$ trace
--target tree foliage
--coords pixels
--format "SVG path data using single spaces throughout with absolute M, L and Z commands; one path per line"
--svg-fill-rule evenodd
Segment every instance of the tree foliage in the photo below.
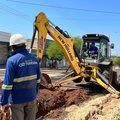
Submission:
M 64 54 L 62 49 L 60 45 L 54 41 L 52 42 L 49 43 L 49 44 L 46 52 L 49 59 L 61 61 L 64 57 Z M 78 37 L 74 37 L 74 44 L 77 51 L 78 53 L 80 51 L 81 43 L 81 39 Z
M 120 57 L 116 57 L 114 60 L 115 64 L 118 64 L 116 65 L 120 66 Z
M 79 54 L 80 51 L 82 40 L 80 37 L 74 37 L 74 42 L 75 48 Z
M 60 46 L 55 42 L 50 42 L 48 48 L 47 47 L 47 52 L 46 52 L 49 59 L 56 60 L 60 61 L 61 60 L 64 58 L 64 55 Z

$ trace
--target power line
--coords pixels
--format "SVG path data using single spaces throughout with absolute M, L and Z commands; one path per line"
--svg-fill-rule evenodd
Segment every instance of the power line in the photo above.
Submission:
M 8 0 L 6 1 L 14 2 L 22 4 L 31 5 L 40 6 L 52 8 L 62 9 L 73 10 L 78 11 L 91 12 L 101 13 L 112 14 L 120 14 L 120 12 L 118 11 L 113 12 L 111 11 L 95 10 L 89 9 L 74 8 L 68 7 L 57 6 L 44 4 L 34 3 L 29 2 L 25 2 L 17 0 Z
M 9 14 L 16 16 L 31 22 L 31 20 L 30 16 L 27 15 L 19 11 L 8 6 L 0 2 L 0 10 L 8 13 Z
M 31 20 L 31 17 L 29 15 L 24 14 L 23 12 L 19 11 L 8 6 L 8 5 L 6 5 L 0 2 L 0 12 L 4 12 L 19 17 L 22 19 L 29 21 L 29 22 L 34 22 Z M 69 21 L 76 21 L 81 19 L 72 19 L 72 18 L 69 18 L 69 19 L 64 19 L 64 20 L 69 20 Z M 54 18 L 54 19 L 57 19 L 57 18 Z M 61 19 L 61 18 L 58 18 L 58 19 Z M 63 19 L 63 18 L 62 18 Z
M 2 11 L 9 14 L 19 17 L 30 22 L 34 22 L 32 21 L 30 16 L 25 14 L 22 12 L 12 8 L 7 5 L 4 4 L 0 2 L 0 12 L 2 12 Z M 65 19 L 66 20 L 72 21 L 70 20 L 74 21 L 75 20 L 75 21 L 80 19 Z M 56 18 L 55 17 L 55 19 L 56 19 Z M 63 19 L 63 18 L 62 17 L 62 19 Z

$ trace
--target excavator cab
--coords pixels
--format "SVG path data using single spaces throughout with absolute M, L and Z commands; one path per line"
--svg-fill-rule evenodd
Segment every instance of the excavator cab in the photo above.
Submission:
M 85 62 L 86 63 L 88 63 L 90 65 L 96 66 L 100 69 L 99 70 L 104 77 L 105 75 L 105 77 L 111 85 L 113 82 L 113 75 L 114 77 L 113 68 L 112 70 L 113 63 L 111 59 L 111 47 L 113 50 L 114 46 L 113 43 L 110 47 L 110 42 L 109 38 L 105 35 L 97 34 L 87 34 L 82 36 L 83 41 L 83 45 L 82 50 L 83 51 L 81 55 Z M 91 46 L 94 42 L 94 46 L 91 47 Z
M 111 48 L 114 48 L 109 46 L 111 45 L 109 43 L 110 41 L 108 37 L 104 35 L 98 34 L 85 34 L 87 35 L 83 35 L 82 40 L 83 38 L 83 43 L 82 52 L 83 50 L 82 54 L 84 55 L 85 59 L 86 62 L 89 63 L 99 64 L 100 63 L 107 60 L 108 62 L 108 59 L 110 63 L 111 62 L 110 58 L 111 54 L 110 56 L 111 52 Z M 110 64 L 109 62 L 108 64 Z M 112 45 L 113 47 L 113 44 Z

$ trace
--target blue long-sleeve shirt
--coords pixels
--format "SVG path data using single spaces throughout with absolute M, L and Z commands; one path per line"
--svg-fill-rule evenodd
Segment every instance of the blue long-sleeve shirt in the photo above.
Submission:
M 1 105 L 4 105 L 8 103 L 19 104 L 32 101 L 33 100 L 36 98 L 38 90 L 38 85 L 40 82 L 40 73 L 39 60 L 31 54 L 25 49 L 19 49 L 13 53 L 13 56 L 8 59 L 7 62 L 6 66 L 6 70 L 2 87 L 2 94 L 1 101 Z
M 98 50 L 98 49 L 95 45 L 94 47 L 90 47 L 89 50 L 89 51 L 93 51 L 97 52 Z

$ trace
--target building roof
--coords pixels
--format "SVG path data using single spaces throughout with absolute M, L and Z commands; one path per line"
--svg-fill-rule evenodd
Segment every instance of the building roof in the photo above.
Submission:
M 0 42 L 3 42 L 8 43 L 10 38 L 11 34 L 6 32 L 0 31 Z
M 30 48 L 32 40 L 31 39 L 27 39 L 27 48 Z M 36 38 L 33 45 L 33 49 L 37 49 L 37 40 Z M 53 40 L 47 39 L 46 40 L 46 45 L 44 46 L 48 47 L 48 43 L 52 41 Z

